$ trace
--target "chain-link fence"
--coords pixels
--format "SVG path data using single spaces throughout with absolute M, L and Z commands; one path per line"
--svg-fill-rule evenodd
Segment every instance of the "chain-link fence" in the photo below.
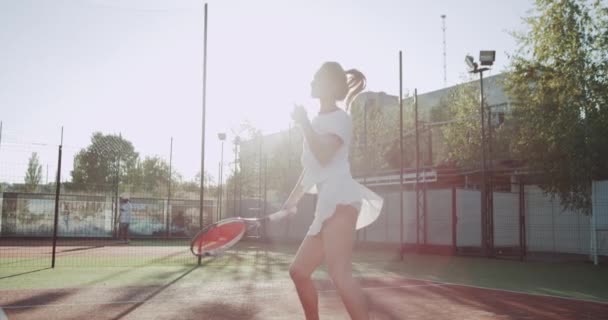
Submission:
M 0 180 L 1 184 L 0 245 L 2 252 L 0 264 L 7 267 L 23 265 L 47 266 L 51 264 L 68 265 L 82 265 L 101 264 L 118 265 L 146 263 L 189 263 L 197 259 L 188 251 L 190 238 L 203 226 L 212 222 L 217 200 L 210 192 L 212 186 L 208 184 L 203 215 L 200 211 L 200 178 L 185 180 L 172 166 L 172 161 L 177 157 L 188 155 L 174 155 L 172 148 L 173 141 L 167 138 L 167 155 L 139 154 L 131 142 L 119 135 L 95 133 L 87 146 L 62 145 L 61 139 L 29 138 L 26 133 L 8 130 L 5 123 L 0 144 Z

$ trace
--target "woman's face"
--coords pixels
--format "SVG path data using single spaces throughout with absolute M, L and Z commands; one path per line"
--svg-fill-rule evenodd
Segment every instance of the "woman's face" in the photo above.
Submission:
M 334 98 L 333 86 L 331 78 L 329 72 L 325 66 L 322 66 L 315 74 L 313 79 L 311 83 L 311 97 L 319 99 L 328 98 Z

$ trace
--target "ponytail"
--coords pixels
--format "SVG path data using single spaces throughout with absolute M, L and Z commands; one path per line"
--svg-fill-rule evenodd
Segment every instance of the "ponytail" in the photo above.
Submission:
M 347 80 L 348 93 L 347 93 L 345 101 L 345 110 L 349 111 L 350 106 L 353 101 L 359 93 L 360 93 L 365 89 L 366 85 L 366 78 L 363 73 L 358 70 L 354 69 L 346 70 L 345 73 Z

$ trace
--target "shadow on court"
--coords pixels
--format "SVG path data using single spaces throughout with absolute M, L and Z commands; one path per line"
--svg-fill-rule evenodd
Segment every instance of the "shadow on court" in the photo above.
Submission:
M 33 270 L 25 271 L 9 275 L 0 277 L 0 280 L 10 278 L 21 276 L 38 272 L 45 270 L 52 269 L 49 267 L 45 267 L 47 268 L 42 268 Z
M 130 307 L 113 318 L 115 320 L 122 319 L 145 303 L 152 299 L 160 293 L 180 280 L 189 274 L 197 268 L 197 266 L 191 268 L 175 279 L 165 285 L 160 287 L 147 296 L 139 302 L 135 303 Z M 121 297 L 121 301 L 131 301 L 133 297 L 129 297 L 128 295 Z
M 194 267 L 182 272 L 179 276 L 163 286 L 108 288 L 95 288 L 44 290 L 13 290 L 8 293 L 20 299 L 3 299 L 3 305 L 11 320 L 44 318 L 49 319 L 80 319 L 93 314 L 95 319 L 237 319 L 305 319 L 292 283 L 287 279 L 244 281 L 213 281 L 211 277 L 202 282 L 194 284 L 183 279 L 198 269 Z M 390 320 L 403 319 L 470 319 L 474 320 L 483 319 L 499 320 L 506 319 L 572 320 L 577 319 L 602 319 L 608 310 L 608 304 L 455 285 L 392 277 L 388 278 L 364 278 L 360 280 L 368 300 L 373 318 Z M 319 290 L 319 307 L 323 319 L 349 319 L 344 307 L 331 281 L 319 280 L 315 282 Z M 27 293 L 35 293 L 28 298 Z

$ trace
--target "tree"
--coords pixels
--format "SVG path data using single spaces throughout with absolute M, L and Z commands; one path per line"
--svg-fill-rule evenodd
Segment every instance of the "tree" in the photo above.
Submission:
M 420 166 L 435 165 L 436 151 L 435 144 L 437 144 L 438 137 L 434 130 L 432 131 L 425 126 L 426 123 L 438 120 L 433 117 L 438 106 L 430 105 L 419 106 L 418 116 L 419 126 L 419 140 Z M 415 123 L 415 97 L 404 97 L 403 102 L 403 164 L 404 168 L 415 168 L 416 164 L 416 146 Z M 384 129 L 387 137 L 383 141 L 390 141 L 390 146 L 383 154 L 387 168 L 399 169 L 400 165 L 400 159 L 399 120 L 399 106 L 391 110 L 390 116 L 392 120 Z M 432 151 L 429 143 L 430 137 L 433 141 L 433 147 Z M 430 156 L 431 150 L 433 154 Z
M 558 195 L 565 207 L 590 211 L 590 193 L 591 181 L 608 177 L 608 86 L 608 22 L 608 11 L 606 3 L 601 1 L 569 0 L 560 1 L 536 0 L 536 14 L 523 19 L 530 29 L 524 33 L 515 34 L 520 47 L 513 57 L 505 84 L 507 91 L 517 104 L 513 107 L 514 131 L 511 147 L 520 158 L 526 160 L 530 168 L 538 172 L 543 190 L 553 195 Z
M 86 148 L 79 151 L 76 155 L 74 161 L 74 167 L 71 172 L 72 182 L 75 186 L 89 190 L 107 189 L 116 183 L 116 178 L 123 180 L 136 165 L 138 158 L 138 154 L 134 149 L 132 143 L 118 135 L 104 135 L 99 132 L 95 132 L 92 137 L 90 145 Z
M 140 190 L 149 193 L 160 193 L 160 191 L 167 188 L 169 180 L 169 166 L 166 161 L 156 156 L 152 157 L 146 157 L 143 161 L 137 160 L 135 165 L 127 172 L 126 183 L 134 190 Z
M 25 176 L 24 180 L 25 184 L 25 192 L 33 192 L 36 190 L 42 179 L 42 165 L 40 165 L 38 156 L 36 152 L 33 152 L 28 162 L 28 167 Z
M 262 170 L 265 170 L 264 166 L 267 166 L 268 173 L 262 172 L 262 179 L 267 178 L 268 197 L 268 201 L 274 202 L 282 204 L 287 198 L 294 187 L 303 169 L 300 159 L 301 157 L 303 138 L 299 128 L 294 127 L 288 132 L 282 136 L 280 142 L 273 147 L 265 156 L 267 157 L 262 164 Z M 263 185 L 266 182 L 262 180 Z
M 399 123 L 399 109 L 398 100 L 381 92 L 377 94 L 371 93 L 363 94 L 354 101 L 351 111 L 353 122 L 353 142 L 351 148 L 351 162 L 352 170 L 355 175 L 360 174 L 368 175 L 373 173 L 391 168 L 398 168 L 399 162 L 399 141 L 398 137 Z M 404 103 L 404 130 L 414 122 L 409 115 L 413 114 Z
M 180 174 L 173 172 L 172 177 L 172 198 L 197 199 L 200 195 L 200 172 L 197 172 L 193 180 L 183 180 Z M 214 182 L 209 172 L 205 171 L 205 197 L 212 197 L 216 195 L 216 188 L 213 184 Z
M 257 197 L 259 194 L 259 182 L 261 166 L 264 162 L 260 163 L 260 147 L 263 147 L 263 137 L 260 130 L 248 122 L 244 122 L 239 126 L 238 130 L 241 141 L 238 154 L 238 186 L 237 195 L 246 198 Z M 230 199 L 234 190 L 233 179 L 234 173 L 230 176 L 226 179 L 227 193 L 226 199 Z
M 433 109 L 430 119 L 435 122 L 447 122 L 436 130 L 441 145 L 433 145 L 437 155 L 437 163 L 454 164 L 460 167 L 481 167 L 481 126 L 480 103 L 480 82 L 468 77 L 469 82 L 463 83 L 450 89 L 446 95 L 442 97 L 439 106 Z M 508 128 L 512 121 L 505 121 L 501 123 L 491 120 L 490 122 L 489 105 L 484 106 L 486 139 L 490 129 L 492 140 L 486 140 L 486 147 L 489 152 L 491 148 L 491 161 L 514 158 L 508 145 L 513 132 Z

